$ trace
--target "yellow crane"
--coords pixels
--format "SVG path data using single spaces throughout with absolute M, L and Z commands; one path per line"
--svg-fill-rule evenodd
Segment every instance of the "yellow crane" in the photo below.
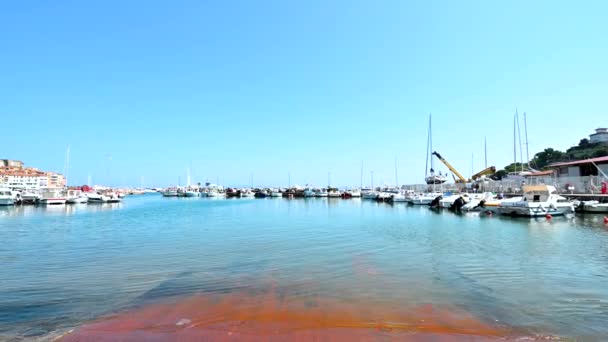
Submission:
M 431 154 L 438 158 L 458 179 L 454 179 L 456 183 L 466 183 L 471 181 L 462 176 L 453 166 L 438 153 L 436 151 Z M 481 177 L 493 174 L 496 172 L 496 168 L 493 166 L 491 166 L 477 173 L 472 176 L 472 181 L 475 181 L 481 178 Z
M 484 176 L 494 175 L 492 174 L 496 173 L 496 168 L 493 166 L 491 166 L 477 173 L 472 176 L 472 180 L 475 181 L 479 179 Z
M 469 181 L 461 175 L 453 166 L 438 153 L 435 151 L 431 154 L 435 156 L 445 165 L 458 179 L 454 181 L 457 183 L 466 183 Z

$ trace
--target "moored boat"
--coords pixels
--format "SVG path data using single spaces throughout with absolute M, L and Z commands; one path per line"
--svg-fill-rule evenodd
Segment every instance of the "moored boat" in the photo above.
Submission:
M 46 189 L 42 194 L 39 203 L 43 205 L 62 205 L 66 203 L 66 197 L 62 189 Z
M 13 205 L 15 204 L 15 200 L 14 196 L 12 192 L 9 188 L 0 188 L 0 206 L 8 206 Z
M 522 200 L 513 202 L 503 202 L 499 205 L 498 212 L 504 215 L 531 217 L 536 217 L 550 215 L 554 216 L 572 213 L 575 211 L 574 204 L 562 196 L 558 195 L 555 187 L 547 185 L 528 185 L 522 187 L 523 193 Z

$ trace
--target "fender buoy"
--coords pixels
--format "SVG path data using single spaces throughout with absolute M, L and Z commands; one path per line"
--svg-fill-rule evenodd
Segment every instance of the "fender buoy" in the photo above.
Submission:
M 604 220 L 603 218 L 604 224 L 608 224 L 608 216 L 604 216 Z
M 547 214 L 546 217 L 547 220 L 551 220 L 552 219 L 552 215 L 551 214 Z
M 602 194 L 606 194 L 608 189 L 608 183 L 606 182 L 602 182 L 601 187 L 601 192 Z

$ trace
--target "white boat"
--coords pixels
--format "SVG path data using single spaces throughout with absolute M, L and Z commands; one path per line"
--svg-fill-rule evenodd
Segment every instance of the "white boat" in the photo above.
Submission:
M 270 194 L 270 198 L 271 197 L 277 198 L 282 197 L 282 194 L 280 190 L 278 189 L 273 189 Z
M 323 188 L 321 189 L 315 189 L 315 197 L 328 197 L 328 194 L 327 189 Z
M 43 205 L 64 205 L 66 202 L 66 197 L 62 189 L 47 189 L 41 194 L 41 198 L 39 202 L 39 203 Z
M 441 193 L 437 192 L 434 192 L 430 193 L 425 193 L 416 195 L 410 198 L 410 199 L 409 203 L 415 205 L 430 205 L 432 201 L 436 199 L 438 197 L 444 195 Z
M 361 197 L 364 199 L 375 199 L 378 197 L 378 193 L 372 190 L 365 190 L 361 192 Z
M 608 213 L 608 203 L 601 203 L 598 201 L 592 200 L 594 201 L 581 201 L 575 204 L 575 208 L 577 212 L 598 213 Z
M 397 194 L 392 194 L 390 198 L 389 197 L 389 202 L 397 203 L 402 202 L 408 202 L 409 200 L 409 198 L 403 193 L 395 193 Z
M 21 198 L 23 203 L 32 204 L 36 204 L 40 201 L 41 196 L 39 192 L 35 190 L 26 190 L 21 194 Z
M 507 202 L 503 202 L 499 205 L 498 212 L 504 215 L 532 217 L 536 217 L 549 215 L 556 216 L 575 212 L 574 204 L 558 194 L 555 187 L 547 185 L 528 185 L 522 187 L 523 193 L 523 197 L 521 201 Z
M 243 198 L 253 198 L 255 195 L 255 193 L 249 189 L 242 189 L 240 192 L 240 197 Z
M 121 202 L 121 198 L 119 193 L 112 192 L 108 192 L 104 195 L 109 199 L 107 199 L 107 203 L 117 203 Z
M 332 198 L 340 198 L 341 196 L 341 192 L 336 188 L 329 188 L 327 192 L 327 197 Z
M 314 189 L 310 187 L 306 187 L 304 190 L 303 194 L 305 198 L 315 197 L 315 193 Z
M 110 192 L 106 192 L 108 193 L 87 193 L 88 201 L 90 203 L 116 203 L 121 202 L 121 200 L 117 193 Z
M 73 190 L 68 190 L 68 192 L 66 198 L 66 203 L 71 204 L 79 204 L 86 203 L 88 202 L 88 198 L 81 190 L 77 190 L 71 189 Z
M 199 197 L 199 192 L 194 190 L 195 189 L 188 189 L 186 190 L 185 191 L 185 197 Z
M 12 192 L 9 188 L 0 188 L 0 206 L 8 206 L 13 205 L 15 204 L 15 200 L 14 196 Z
M 168 188 L 162 191 L 162 195 L 165 197 L 176 197 L 178 196 L 178 192 L 177 188 Z
M 89 203 L 107 203 L 109 199 L 110 198 L 100 193 L 92 192 L 86 194 Z
M 348 191 L 347 191 L 352 198 L 360 198 L 361 196 L 361 191 L 358 189 L 353 189 Z

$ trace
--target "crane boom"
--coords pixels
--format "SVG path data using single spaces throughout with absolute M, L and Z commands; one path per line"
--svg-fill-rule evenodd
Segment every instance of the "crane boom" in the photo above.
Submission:
M 431 154 L 436 156 L 452 173 L 458 177 L 458 180 L 456 180 L 456 183 L 467 183 L 467 179 L 462 176 L 452 165 L 443 158 L 440 154 L 435 151 Z
M 496 173 L 496 168 L 493 166 L 491 166 L 477 173 L 472 176 L 472 180 L 474 180 L 474 181 L 484 176 L 492 175 L 492 174 Z

